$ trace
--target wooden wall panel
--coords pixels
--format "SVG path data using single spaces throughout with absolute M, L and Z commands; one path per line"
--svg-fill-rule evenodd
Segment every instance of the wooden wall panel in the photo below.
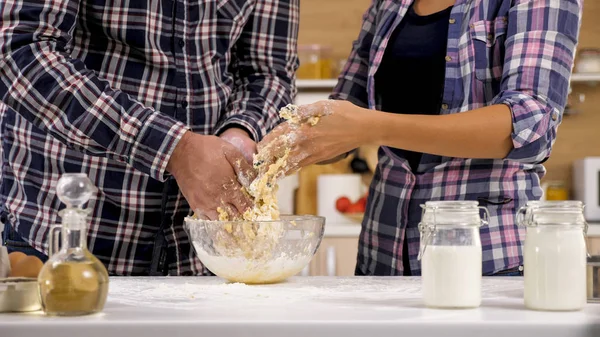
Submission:
M 300 0 L 300 21 L 299 44 L 322 44 L 331 46 L 333 50 L 333 56 L 337 59 L 345 59 L 351 50 L 353 41 L 358 37 L 362 21 L 362 17 L 372 0 Z

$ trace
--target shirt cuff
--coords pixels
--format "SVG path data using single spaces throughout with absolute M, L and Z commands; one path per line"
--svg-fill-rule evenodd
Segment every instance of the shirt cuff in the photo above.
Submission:
M 516 93 L 511 95 L 502 96 L 495 100 L 494 104 L 504 104 L 511 109 L 513 129 L 511 136 L 513 145 L 513 149 L 509 153 L 506 158 L 507 159 L 521 162 L 538 163 L 549 157 L 556 134 L 557 128 L 561 121 L 561 114 L 557 109 L 534 98 L 526 94 L 520 93 Z
M 246 130 L 254 141 L 258 142 L 265 136 L 266 132 L 259 122 L 258 122 L 253 118 L 249 116 L 241 114 L 236 114 L 226 119 L 222 124 L 218 126 L 214 133 L 216 135 L 220 135 L 227 129 L 234 127 L 240 128 Z
M 165 181 L 169 175 L 166 171 L 166 167 L 175 148 L 183 136 L 189 129 L 186 125 L 158 112 L 152 112 L 144 122 L 142 127 L 139 132 L 135 142 L 131 149 L 127 162 L 136 169 L 147 174 L 154 179 L 161 181 Z

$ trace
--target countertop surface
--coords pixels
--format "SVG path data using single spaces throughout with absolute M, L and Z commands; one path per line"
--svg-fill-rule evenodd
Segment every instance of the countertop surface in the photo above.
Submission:
M 600 336 L 600 304 L 590 304 L 581 312 L 540 312 L 524 310 L 523 301 L 523 278 L 483 278 L 483 303 L 480 308 L 467 310 L 437 310 L 424 308 L 421 297 L 421 283 L 419 278 L 386 277 L 382 278 L 358 277 L 341 278 L 325 277 L 297 277 L 276 285 L 254 286 L 227 283 L 216 277 L 133 278 L 111 278 L 108 302 L 102 314 L 71 318 L 50 318 L 39 313 L 21 314 L 0 314 L 0 337 L 41 336 L 47 337 L 82 336 L 90 337 L 103 336 L 117 337 L 124 336 L 259 336 L 263 337 L 280 336 L 292 337 L 321 336 L 363 337 L 400 335 L 425 337 L 444 336 L 529 337 L 533 336 L 558 337 Z

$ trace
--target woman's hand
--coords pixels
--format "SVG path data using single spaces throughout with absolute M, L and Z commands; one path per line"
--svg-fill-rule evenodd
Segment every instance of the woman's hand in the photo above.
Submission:
M 374 133 L 365 126 L 368 119 L 368 110 L 360 108 L 349 102 L 328 100 L 298 107 L 297 117 L 285 122 L 277 127 L 258 144 L 259 154 L 265 148 L 268 155 L 262 159 L 261 168 L 268 168 L 271 163 L 284 155 L 288 148 L 290 151 L 285 170 L 288 173 L 309 165 L 324 162 L 343 155 L 369 141 L 369 134 Z

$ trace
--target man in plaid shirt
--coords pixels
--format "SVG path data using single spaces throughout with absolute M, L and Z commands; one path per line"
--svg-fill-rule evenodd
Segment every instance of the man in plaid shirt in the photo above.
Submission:
M 58 211 L 62 206 L 55 193 L 55 185 L 61 175 L 70 172 L 84 172 L 100 190 L 88 206 L 92 211 L 88 240 L 89 248 L 114 275 L 194 275 L 207 273 L 196 257 L 182 226 L 183 218 L 193 210 L 213 220 L 217 205 L 225 203 L 238 210 L 245 208 L 249 203 L 239 191 L 238 175 L 245 170 L 258 141 L 278 122 L 277 110 L 292 101 L 295 90 L 293 83 L 297 62 L 298 0 L 131 0 L 126 2 L 90 0 L 3 0 L 0 4 L 0 108 L 1 164 L 0 207 L 6 227 L 4 242 L 11 251 L 20 250 L 43 257 L 47 253 L 48 231 L 52 224 L 59 222 Z

